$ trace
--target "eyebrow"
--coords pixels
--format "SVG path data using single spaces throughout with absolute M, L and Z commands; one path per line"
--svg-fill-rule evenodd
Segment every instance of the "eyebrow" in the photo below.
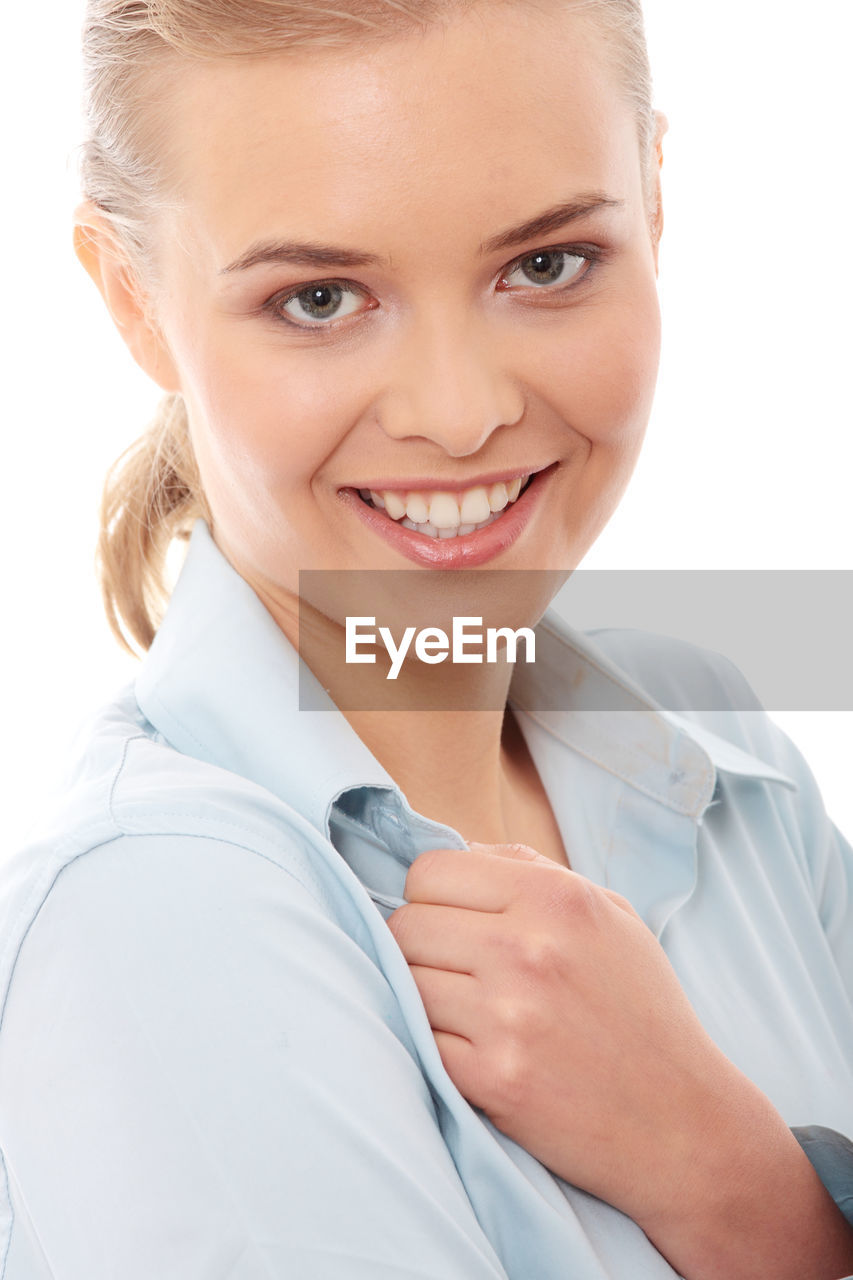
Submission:
M 570 223 L 602 209 L 620 207 L 625 203 L 597 191 L 579 196 L 555 206 L 519 225 L 508 229 L 482 243 L 479 252 L 484 255 L 511 248 L 530 239 L 556 231 Z
M 220 275 L 245 271 L 259 264 L 278 263 L 317 267 L 362 267 L 387 265 L 389 261 L 376 254 L 336 246 L 297 241 L 272 239 L 256 242 L 235 260 L 219 270 Z M 480 244 L 479 251 L 481 256 L 508 249 L 540 235 L 546 235 L 601 209 L 621 207 L 625 203 L 597 191 L 581 195 L 556 205 L 516 226 L 507 229 Z

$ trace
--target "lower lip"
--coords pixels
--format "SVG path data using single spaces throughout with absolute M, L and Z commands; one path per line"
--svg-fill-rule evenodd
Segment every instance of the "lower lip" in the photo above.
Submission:
M 353 488 L 339 490 L 339 496 L 365 523 L 408 559 L 427 568 L 456 569 L 477 567 L 493 559 L 513 545 L 528 523 L 548 488 L 557 463 L 535 475 L 523 494 L 495 521 L 485 529 L 449 539 L 437 539 L 406 529 L 379 510 L 366 504 Z

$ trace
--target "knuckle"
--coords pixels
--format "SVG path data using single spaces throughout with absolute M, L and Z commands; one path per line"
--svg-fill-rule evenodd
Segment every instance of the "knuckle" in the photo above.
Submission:
M 556 939 L 548 933 L 533 932 L 517 938 L 516 949 L 516 962 L 519 969 L 527 975 L 535 979 L 540 978 L 552 973 L 559 963 L 563 951 Z
M 633 915 L 635 920 L 642 922 L 643 917 L 635 907 L 634 904 L 619 893 L 615 893 L 614 897 L 617 905 L 621 906 L 622 911 L 627 915 Z
M 495 961 L 505 971 L 519 976 L 528 989 L 555 972 L 565 958 L 565 939 L 553 930 L 553 926 L 537 927 L 528 924 L 525 928 L 495 930 L 485 941 L 485 946 Z
M 530 1000 L 516 995 L 502 997 L 496 1011 L 496 1024 L 499 1029 L 501 1045 L 505 1046 L 513 1043 L 524 1044 L 532 1028 L 533 1019 Z
M 488 1091 L 491 1101 L 491 1109 L 500 1114 L 509 1115 L 516 1114 L 529 1091 L 531 1076 L 530 1062 L 522 1047 L 512 1040 L 508 1040 L 497 1047 L 491 1056 L 491 1060 L 488 1065 L 487 1077 L 489 1081 Z
M 558 914 L 570 920 L 574 926 L 593 924 L 600 915 L 603 903 L 604 891 L 583 876 L 565 877 L 553 887 L 553 905 Z
M 440 1050 L 444 1066 L 459 1090 L 470 1104 L 483 1110 L 489 1117 L 495 1113 L 497 1102 L 493 1071 L 489 1053 L 478 1043 L 471 1045 L 471 1053 L 466 1057 L 458 1054 L 455 1044 L 451 1045 L 445 1042 L 445 1038 L 437 1035 L 437 1040 L 441 1040 Z
M 629 900 L 622 895 L 612 890 L 607 892 L 608 898 L 617 906 L 627 914 L 638 920 L 642 919 L 641 918 Z

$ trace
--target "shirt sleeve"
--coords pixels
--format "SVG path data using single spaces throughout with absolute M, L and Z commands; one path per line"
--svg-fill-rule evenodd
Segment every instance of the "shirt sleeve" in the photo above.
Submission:
M 115 1276 L 134 1280 L 280 1280 L 287 1275 L 323 1280 L 505 1280 L 505 1272 L 481 1229 L 439 1130 L 429 1090 L 401 1035 L 399 1010 L 381 971 L 294 877 L 267 858 L 227 841 L 175 836 L 124 836 L 79 857 L 60 873 L 21 946 L 0 1029 L 0 1126 L 13 1206 L 18 1208 L 6 1280 L 23 1280 L 12 1260 L 25 1235 L 61 1280 Z
M 793 1132 L 820 1178 L 848 1222 L 853 1226 L 853 1143 L 845 1136 L 834 1130 L 821 1126 L 793 1127 Z
M 849 997 L 853 1002 L 853 848 L 849 840 L 827 816 L 817 783 L 799 751 L 786 739 L 790 751 L 799 765 L 797 776 L 800 788 L 800 811 L 803 815 L 805 851 L 821 921 Z
M 729 659 L 724 660 L 727 682 L 737 690 L 736 706 L 747 709 L 738 713 L 741 741 L 795 780 L 798 790 L 787 800 L 786 811 L 790 841 L 799 852 L 819 917 L 848 998 L 853 1002 L 853 846 L 828 816 L 816 777 L 798 747 L 769 716 L 739 669 Z M 847 1136 L 820 1125 L 796 1126 L 792 1130 L 822 1182 L 849 1223 L 853 1224 L 853 1143 Z
M 816 778 L 799 748 L 766 712 L 741 671 L 728 659 L 715 655 L 723 667 L 725 684 L 733 694 L 733 705 L 740 709 L 733 714 L 739 730 L 731 732 L 731 715 L 724 715 L 721 730 L 723 736 L 736 737 L 739 743 L 776 767 L 795 781 L 798 787 L 779 808 L 792 846 L 798 851 L 821 923 L 849 999 L 853 1002 L 853 846 L 828 815 Z
M 776 729 L 782 741 L 781 752 L 799 787 L 796 803 L 803 848 L 822 925 L 849 999 L 853 1002 L 853 850 L 849 842 L 827 815 L 817 782 L 800 751 L 781 729 Z M 853 1226 L 853 1142 L 846 1136 L 823 1126 L 799 1126 L 792 1130 L 829 1193 L 849 1223 Z
M 797 781 L 798 791 L 790 797 L 788 811 L 793 817 L 792 828 L 789 833 L 793 844 L 800 849 L 806 866 L 813 896 L 822 926 L 848 997 L 853 1003 L 853 845 L 828 816 L 818 784 L 805 758 L 789 737 L 767 718 L 777 743 L 778 766 Z

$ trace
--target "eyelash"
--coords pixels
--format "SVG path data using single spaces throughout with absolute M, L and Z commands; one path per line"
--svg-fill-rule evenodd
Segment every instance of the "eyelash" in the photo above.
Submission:
M 534 293 L 560 296 L 577 288 L 588 280 L 595 267 L 608 257 L 608 252 L 600 246 L 584 245 L 557 245 L 535 249 L 514 260 L 500 272 L 499 281 L 503 281 L 524 263 L 540 255 L 559 254 L 584 259 L 587 265 L 579 277 L 561 286 L 536 285 L 532 283 L 528 286 Z M 284 315 L 279 308 L 311 289 L 332 285 L 342 286 L 345 292 L 359 293 L 368 296 L 367 291 L 353 282 L 339 278 L 327 278 L 310 281 L 273 296 L 261 308 L 261 313 L 270 315 L 276 321 L 302 332 L 327 332 L 345 323 L 352 317 L 347 315 L 339 320 L 332 319 L 328 322 L 302 323 Z

